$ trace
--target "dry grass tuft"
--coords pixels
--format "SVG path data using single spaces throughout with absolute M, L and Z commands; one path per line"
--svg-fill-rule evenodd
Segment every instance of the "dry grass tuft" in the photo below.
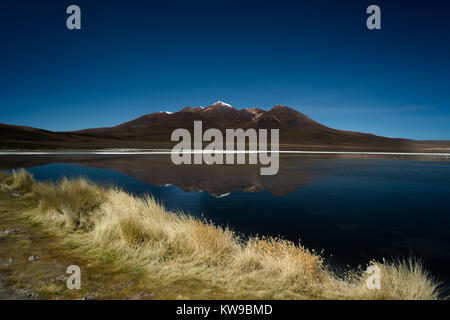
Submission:
M 106 198 L 106 191 L 87 180 L 82 178 L 71 180 L 64 178 L 59 183 L 40 183 L 34 184 L 33 192 L 39 203 L 41 213 L 60 213 L 54 217 L 68 227 L 75 227 L 79 229 L 90 229 L 94 226 L 91 214 L 95 211 Z
M 0 172 L 0 181 L 1 185 L 0 190 L 4 192 L 20 191 L 21 192 L 28 193 L 33 190 L 33 186 L 35 182 L 31 174 L 24 170 L 23 168 L 18 171 L 13 170 L 10 174 L 4 171 Z
M 57 183 L 37 183 L 26 170 L 8 174 L 0 172 L 0 190 L 20 190 L 35 197 L 37 202 L 36 208 L 28 213 L 31 218 L 44 224 L 61 236 L 61 241 L 69 241 L 77 243 L 92 261 L 109 261 L 112 267 L 118 270 L 143 269 L 147 277 L 144 281 L 150 281 L 160 287 L 183 287 L 192 297 L 291 299 L 438 299 L 438 284 L 423 268 L 421 262 L 413 260 L 388 262 L 371 262 L 381 268 L 381 290 L 369 290 L 366 286 L 367 275 L 361 272 L 351 271 L 345 279 L 341 279 L 330 272 L 324 264 L 321 255 L 286 240 L 270 238 L 253 238 L 244 242 L 231 231 L 181 213 L 168 211 L 152 197 L 137 198 L 118 189 L 101 187 L 83 179 L 68 180 L 64 179 Z
M 381 272 L 381 284 L 379 290 L 369 290 L 363 286 L 364 290 L 360 294 L 362 298 L 389 300 L 395 299 L 406 300 L 421 300 L 438 299 L 440 291 L 439 288 L 439 282 L 424 269 L 422 262 L 418 259 L 410 257 L 406 259 L 398 259 L 390 262 L 385 260 L 381 262 L 372 261 L 372 264 L 379 267 Z M 364 282 L 367 277 L 362 277 L 359 282 Z

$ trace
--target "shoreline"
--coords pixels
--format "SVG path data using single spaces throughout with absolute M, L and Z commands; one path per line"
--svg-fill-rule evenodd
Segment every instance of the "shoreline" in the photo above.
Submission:
M 446 157 L 450 159 L 450 152 L 446 153 L 440 152 L 389 152 L 367 151 L 324 151 L 306 150 L 302 151 L 298 150 L 261 151 L 237 150 L 217 150 L 213 151 L 197 150 L 185 150 L 175 153 L 188 154 L 209 154 L 213 153 L 224 154 L 250 154 L 273 153 L 283 154 L 304 155 L 340 155 L 385 156 L 429 156 Z M 171 155 L 172 153 L 171 149 L 98 149 L 96 150 L 60 150 L 54 151 L 42 150 L 36 151 L 22 151 L 14 150 L 0 151 L 0 156 L 21 155 Z

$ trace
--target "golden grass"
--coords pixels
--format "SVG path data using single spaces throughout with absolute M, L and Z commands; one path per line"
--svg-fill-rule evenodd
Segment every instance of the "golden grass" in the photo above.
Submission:
M 367 273 L 351 271 L 344 277 L 339 277 L 330 272 L 324 264 L 321 255 L 286 240 L 269 238 L 254 238 L 244 241 L 231 231 L 197 219 L 179 212 L 170 212 L 150 196 L 138 198 L 118 189 L 102 187 L 83 179 L 68 180 L 64 179 L 57 183 L 43 183 L 35 181 L 29 173 L 23 170 L 9 174 L 0 171 L 0 193 L 19 191 L 36 200 L 35 208 L 26 213 L 29 218 L 45 226 L 63 242 L 76 243 L 78 249 L 92 262 L 107 261 L 113 269 L 125 272 L 139 271 L 145 275 L 141 280 L 141 285 L 146 281 L 154 287 L 173 289 L 174 293 L 169 298 L 177 297 L 177 289 L 187 298 L 268 299 L 435 299 L 439 297 L 438 284 L 416 260 L 371 262 L 381 269 L 381 290 L 369 290 L 366 285 Z

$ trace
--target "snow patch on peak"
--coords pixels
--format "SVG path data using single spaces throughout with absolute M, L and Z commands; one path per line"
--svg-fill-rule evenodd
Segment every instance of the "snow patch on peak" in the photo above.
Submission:
M 223 106 L 231 108 L 233 107 L 231 105 L 221 101 L 218 101 L 213 104 L 211 105 L 214 106 Z
M 173 114 L 173 112 L 167 111 L 160 111 L 160 113 Z
M 219 198 L 226 197 L 230 195 L 230 193 L 224 193 L 226 194 L 214 195 L 214 197 Z

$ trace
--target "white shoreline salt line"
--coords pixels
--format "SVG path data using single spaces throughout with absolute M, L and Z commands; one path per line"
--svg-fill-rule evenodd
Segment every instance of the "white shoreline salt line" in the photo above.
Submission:
M 257 150 L 259 151 L 243 150 L 189 150 L 175 151 L 158 149 L 158 151 L 152 150 L 142 150 L 132 151 L 129 149 L 125 150 L 107 150 L 85 151 L 1 151 L 0 156 L 11 155 L 169 155 L 173 152 L 177 154 L 209 154 L 213 153 L 222 154 L 252 154 L 267 153 L 290 154 L 321 154 L 354 155 L 395 155 L 418 156 L 444 156 L 449 157 L 450 153 L 401 152 L 374 152 L 330 151 L 299 151 L 295 150 L 267 151 Z

